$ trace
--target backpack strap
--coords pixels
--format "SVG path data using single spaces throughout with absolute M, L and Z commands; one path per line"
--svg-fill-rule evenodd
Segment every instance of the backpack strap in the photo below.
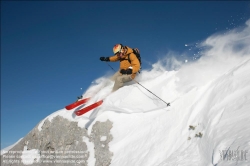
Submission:
M 128 60 L 131 65 L 130 54 L 132 53 L 128 54 Z

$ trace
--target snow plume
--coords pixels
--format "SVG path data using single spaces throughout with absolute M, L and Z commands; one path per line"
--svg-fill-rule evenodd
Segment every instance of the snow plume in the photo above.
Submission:
M 227 32 L 223 34 L 216 34 L 209 37 L 204 41 L 197 46 L 202 49 L 202 56 L 196 61 L 190 62 L 183 65 L 179 71 L 177 75 L 181 80 L 177 84 L 180 89 L 186 89 L 187 90 L 192 87 L 203 85 L 208 82 L 213 80 L 229 71 L 232 68 L 245 60 L 249 59 L 250 53 L 250 20 L 248 20 L 245 27 L 238 28 Z
M 201 43 L 196 43 L 195 48 L 200 51 L 195 55 L 180 54 L 173 51 L 169 51 L 165 57 L 161 59 L 153 65 L 151 70 L 143 70 L 141 76 L 140 74 L 137 78 L 138 81 L 145 81 L 154 78 L 163 74 L 168 71 L 179 71 L 176 75 L 176 88 L 180 93 L 185 93 L 194 87 L 198 87 L 203 85 L 213 80 L 229 71 L 232 68 L 245 60 L 249 59 L 250 53 L 250 20 L 248 20 L 245 26 L 228 31 L 225 33 L 215 34 L 209 37 Z M 193 60 L 186 60 L 185 57 L 193 57 Z M 198 59 L 196 56 L 199 54 Z
M 202 43 L 202 46 L 209 47 L 213 47 L 207 51 L 207 56 L 214 56 L 228 58 L 234 56 L 242 56 L 249 55 L 250 53 L 250 20 L 248 20 L 245 27 L 237 28 L 227 32 L 223 34 L 219 34 L 209 37 L 206 41 Z M 223 56 L 218 56 L 218 55 L 222 55 Z
M 177 56 L 177 53 L 176 53 L 172 51 L 171 51 L 167 53 L 167 55 L 156 63 L 152 65 L 153 70 L 152 71 L 160 70 L 161 71 L 168 71 L 177 70 L 182 66 L 183 62 L 183 61 L 178 60 L 176 56 Z
M 96 94 L 102 90 L 105 86 L 107 90 L 107 87 L 110 87 L 108 88 L 111 92 L 111 87 L 113 83 L 110 79 L 111 76 L 105 76 L 107 77 L 102 77 L 97 79 L 93 81 L 91 85 L 86 91 L 83 95 L 83 98 L 90 97 L 92 97 L 96 95 Z

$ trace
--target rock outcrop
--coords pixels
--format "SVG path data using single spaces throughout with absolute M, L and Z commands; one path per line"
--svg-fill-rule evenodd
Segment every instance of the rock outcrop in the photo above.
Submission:
M 94 152 L 95 162 L 95 166 L 106 166 L 110 165 L 112 159 L 113 153 L 109 149 L 109 142 L 111 142 L 113 138 L 110 132 L 113 123 L 108 120 L 106 122 L 102 122 L 96 121 L 93 127 L 90 135 L 88 135 L 87 130 L 78 126 L 78 122 L 70 121 L 60 116 L 56 116 L 50 122 L 47 118 L 45 121 L 40 132 L 38 128 L 38 125 L 23 138 L 22 140 L 6 153 L 1 156 L 1 166 L 22 166 L 26 165 L 43 166 L 71 166 L 75 165 L 88 166 L 89 157 L 91 152 Z M 88 145 L 92 143 L 94 145 L 94 149 L 89 149 Z

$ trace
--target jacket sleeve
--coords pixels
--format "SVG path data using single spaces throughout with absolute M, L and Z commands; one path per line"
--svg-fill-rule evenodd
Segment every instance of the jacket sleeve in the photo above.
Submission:
M 117 56 L 115 55 L 110 57 L 109 56 L 109 60 L 112 62 L 118 61 L 119 60 Z
M 135 73 L 139 71 L 140 69 L 140 63 L 138 59 L 134 53 L 131 53 L 130 56 L 131 65 L 133 68 L 133 72 L 131 73 Z

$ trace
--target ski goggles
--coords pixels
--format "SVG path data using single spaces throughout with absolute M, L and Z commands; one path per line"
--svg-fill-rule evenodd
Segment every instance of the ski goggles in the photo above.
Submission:
M 116 54 L 117 56 L 122 57 L 124 54 L 124 49 L 121 48 Z
M 115 53 L 118 54 L 119 54 L 124 52 L 123 48 L 122 48 L 117 52 Z

